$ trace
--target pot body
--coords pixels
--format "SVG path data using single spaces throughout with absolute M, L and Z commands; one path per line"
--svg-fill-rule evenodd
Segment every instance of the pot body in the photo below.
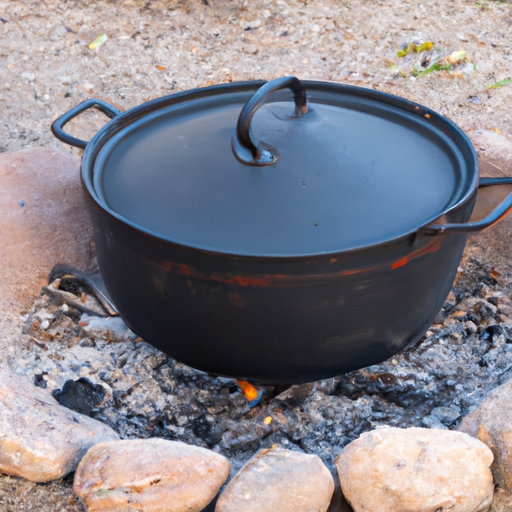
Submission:
M 248 379 L 262 383 L 300 383 L 334 376 L 380 362 L 420 339 L 439 311 L 452 285 L 467 238 L 465 234 L 431 237 L 417 234 L 377 246 L 344 253 L 292 259 L 239 257 L 205 252 L 168 243 L 141 232 L 121 222 L 90 200 L 98 261 L 106 287 L 121 315 L 133 331 L 150 343 L 179 361 L 211 374 Z M 467 221 L 475 201 L 471 201 L 455 214 L 454 220 Z
M 247 379 L 263 383 L 299 383 L 331 377 L 383 361 L 421 338 L 441 308 L 453 282 L 469 232 L 487 228 L 512 209 L 512 195 L 483 221 L 468 224 L 479 188 L 476 155 L 467 137 L 454 125 L 434 112 L 402 99 L 382 93 L 332 84 L 305 83 L 312 89 L 352 95 L 357 100 L 369 98 L 425 118 L 443 133 L 442 142 L 453 146 L 453 156 L 465 170 L 457 179 L 459 186 L 453 192 L 455 199 L 441 213 L 435 212 L 421 224 L 399 236 L 379 238 L 373 243 L 344 250 L 318 251 L 308 255 L 255 255 L 211 249 L 170 239 L 128 220 L 109 208 L 98 191 L 97 159 L 103 147 L 119 133 L 160 109 L 216 94 L 239 94 L 248 99 L 261 85 L 261 81 L 239 85 L 234 84 L 174 95 L 149 102 L 124 113 L 100 100 L 88 100 L 60 118 L 53 125 L 54 134 L 66 143 L 85 148 L 81 178 L 94 226 L 98 263 L 106 288 L 121 316 L 133 331 L 153 345 L 177 360 L 211 374 Z M 88 143 L 67 135 L 61 128 L 71 119 L 92 105 L 114 118 Z M 497 184 L 488 179 L 484 186 Z M 365 203 L 359 215 L 365 216 Z M 512 178 L 501 178 L 511 184 Z

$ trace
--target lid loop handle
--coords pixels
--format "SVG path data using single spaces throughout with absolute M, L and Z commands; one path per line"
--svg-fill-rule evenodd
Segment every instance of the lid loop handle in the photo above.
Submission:
M 294 96 L 295 108 L 295 112 L 293 117 L 300 117 L 308 112 L 306 90 L 300 80 L 293 76 L 287 76 L 269 81 L 258 89 L 244 106 L 238 120 L 235 134 L 232 140 L 232 148 L 235 155 L 238 160 L 247 165 L 260 166 L 269 165 L 278 161 L 278 156 L 277 149 L 262 141 L 257 144 L 252 140 L 250 133 L 250 125 L 253 117 L 258 108 L 262 106 L 268 96 L 272 93 L 279 90 L 287 88 L 291 90 Z

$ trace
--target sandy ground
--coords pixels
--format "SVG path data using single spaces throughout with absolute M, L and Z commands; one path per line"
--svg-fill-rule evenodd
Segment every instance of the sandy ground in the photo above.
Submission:
M 437 0 L 428 2 L 395 0 L 314 0 L 209 0 L 209 7 L 198 0 L 100 0 L 96 3 L 78 0 L 8 0 L 0 3 L 0 152 L 42 146 L 72 151 L 51 136 L 50 125 L 54 119 L 89 97 L 104 98 L 126 109 L 157 97 L 192 88 L 238 80 L 268 79 L 291 74 L 303 79 L 330 80 L 377 89 L 417 101 L 449 117 L 466 131 L 488 130 L 512 140 L 512 59 L 512 3 L 489 0 Z M 0 487 L 0 503 L 5 511 L 83 510 L 72 496 L 69 481 L 48 486 L 28 486 L 15 479 L 4 479 Z M 100 115 L 86 114 L 69 129 L 88 141 L 105 119 Z M 456 61 L 450 69 L 427 72 L 437 58 L 444 68 L 450 55 Z M 89 45 L 102 34 L 106 41 L 92 50 Z M 410 48 L 403 58 L 396 54 L 403 48 Z M 420 45 L 427 42 L 434 44 L 430 51 Z

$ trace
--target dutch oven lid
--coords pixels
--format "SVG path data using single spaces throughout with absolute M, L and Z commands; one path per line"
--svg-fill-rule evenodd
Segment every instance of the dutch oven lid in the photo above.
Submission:
M 242 255 L 294 256 L 338 252 L 384 242 L 414 231 L 435 219 L 466 198 L 477 179 L 470 157 L 470 144 L 460 130 L 447 120 L 417 105 L 393 96 L 364 89 L 321 82 L 304 82 L 306 89 L 294 76 L 270 81 L 255 92 L 254 84 L 217 86 L 179 97 L 127 124 L 106 142 L 97 157 L 94 170 L 94 192 L 106 208 L 136 227 L 164 239 L 205 250 Z

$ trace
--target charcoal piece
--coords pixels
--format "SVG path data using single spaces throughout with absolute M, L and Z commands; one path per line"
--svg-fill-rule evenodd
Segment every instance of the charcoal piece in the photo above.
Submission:
M 96 385 L 86 378 L 81 378 L 77 380 L 69 380 L 64 383 L 62 390 L 53 390 L 52 395 L 61 405 L 84 415 L 90 416 L 94 408 L 101 404 L 105 397 L 105 389 L 100 385 Z
M 377 379 L 381 385 L 382 384 L 385 387 L 389 387 L 395 385 L 397 381 L 395 376 L 394 375 L 390 373 L 385 372 L 377 375 Z
M 493 341 L 494 336 L 498 336 L 502 334 L 504 332 L 501 326 L 497 325 L 491 325 L 485 329 L 485 333 L 483 337 L 485 339 L 489 338 L 492 343 Z
M 290 387 L 277 396 L 276 399 L 281 401 L 292 407 L 297 407 L 303 404 L 303 403 L 310 395 L 312 391 L 313 387 L 313 383 L 305 383 L 307 384 L 294 385 Z
M 46 389 L 47 387 L 47 381 L 44 379 L 43 374 L 35 374 L 34 377 L 34 385 L 41 388 Z
M 196 423 L 193 429 L 194 435 L 201 439 L 205 442 L 207 446 L 211 448 L 220 442 L 222 437 L 222 433 L 221 429 L 218 425 L 214 424 L 210 424 L 205 421 L 201 418 Z
M 79 343 L 80 346 L 85 347 L 89 347 L 89 348 L 97 346 L 93 338 L 83 338 Z

